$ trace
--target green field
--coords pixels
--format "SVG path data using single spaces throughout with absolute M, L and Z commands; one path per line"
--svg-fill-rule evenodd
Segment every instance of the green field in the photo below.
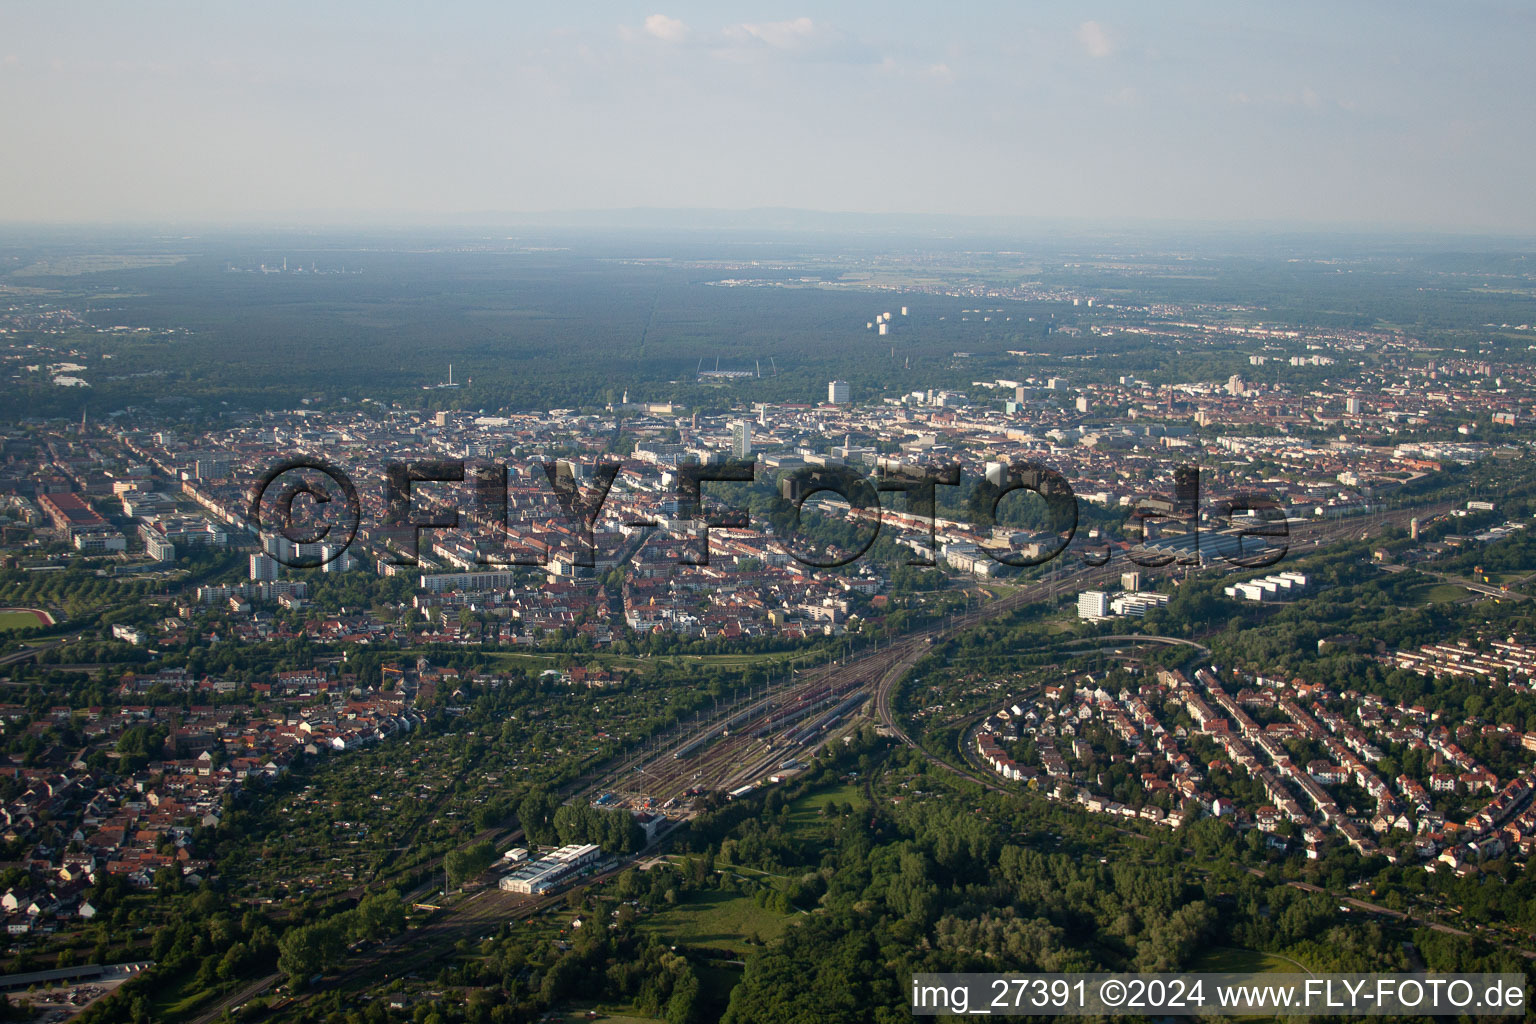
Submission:
M 830 804 L 840 806 L 845 802 L 860 810 L 868 806 L 862 787 L 856 783 L 849 783 L 809 794 L 794 801 L 789 808 L 790 829 L 797 833 L 808 831 L 825 832 L 829 824 L 818 815 L 821 808 Z
M 1249 949 L 1233 947 L 1213 947 L 1203 952 L 1189 965 L 1188 970 L 1195 972 L 1260 974 L 1267 973 L 1300 973 L 1307 970 L 1303 965 L 1280 956 Z
M 37 627 L 45 623 L 33 612 L 25 611 L 8 610 L 0 612 L 0 631 L 5 631 Z
M 573 1020 L 587 1020 L 609 1024 L 657 1024 L 658 1018 L 644 1017 L 618 1012 L 608 1012 L 599 1004 L 576 1003 L 557 1011 L 557 1015 Z M 589 1011 L 593 1016 L 588 1017 Z
M 764 942 L 778 937 L 788 925 L 788 917 L 760 907 L 751 897 L 722 892 L 702 892 L 646 921 L 642 926 L 672 944 L 701 946 L 727 950 L 744 955 L 753 948 L 747 941 L 754 937 Z
M 1190 972 L 1201 972 L 1243 974 L 1298 973 L 1312 973 L 1301 964 L 1278 955 L 1237 947 L 1214 947 L 1205 951 L 1187 967 Z M 1284 1019 L 1260 1014 L 1228 1017 L 1233 1021 L 1278 1021 Z
M 1437 604 L 1454 603 L 1465 600 L 1472 596 L 1464 587 L 1452 583 L 1423 584 L 1412 591 L 1412 600 L 1420 603 Z

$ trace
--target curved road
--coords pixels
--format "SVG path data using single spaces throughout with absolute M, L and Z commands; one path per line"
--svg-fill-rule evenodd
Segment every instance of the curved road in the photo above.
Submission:
M 949 619 L 943 626 L 921 629 L 878 650 L 806 673 L 805 677 L 762 699 L 763 705 L 810 685 L 837 684 L 873 685 L 876 717 L 891 734 L 949 772 L 997 792 L 1012 792 L 1007 787 L 928 751 L 912 739 L 891 708 L 891 692 L 934 643 L 1008 614 L 1029 603 L 1056 598 L 1068 591 L 1116 581 L 1121 568 L 1114 559 L 1102 566 L 1080 566 L 1076 571 L 1018 586 L 1011 594 Z M 492 920 L 529 916 L 567 896 L 568 891 L 520 903 L 516 908 L 507 908 L 492 890 L 445 908 L 436 920 L 386 942 L 327 986 L 358 980 L 375 968 L 385 954 L 395 961 L 423 939 L 445 940 L 470 934 Z M 1316 550 L 1326 541 L 1380 525 L 1432 513 L 1440 505 L 1394 512 L 1363 523 L 1356 520 L 1335 520 L 1303 526 L 1303 534 L 1291 534 L 1291 550 Z M 561 788 L 574 797 L 617 785 L 648 761 L 644 753 L 621 755 Z M 196 1024 L 210 1024 L 227 1008 L 244 1001 L 273 985 L 279 977 L 273 974 L 241 988 L 195 1018 Z M 744 705 L 738 704 L 684 735 L 676 744 L 655 752 L 655 761 L 668 756 L 672 750 L 718 729 Z M 1203 645 L 1182 638 L 1130 635 L 1083 638 L 1083 642 L 1156 643 L 1190 647 L 1210 655 Z M 607 877 L 610 872 L 585 882 L 590 885 Z M 760 764 L 751 766 L 759 774 L 767 769 Z

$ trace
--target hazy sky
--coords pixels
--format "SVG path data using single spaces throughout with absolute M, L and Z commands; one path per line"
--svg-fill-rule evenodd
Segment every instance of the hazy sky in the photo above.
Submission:
M 420 222 L 470 213 L 649 207 L 784 207 L 882 213 L 1002 214 L 1117 222 L 1152 219 L 1442 228 L 1536 233 L 1536 74 L 1531 70 L 1536 4 L 1471 2 L 1091 3 L 988 2 L 509 4 L 47 2 L 0 5 L 0 221 Z

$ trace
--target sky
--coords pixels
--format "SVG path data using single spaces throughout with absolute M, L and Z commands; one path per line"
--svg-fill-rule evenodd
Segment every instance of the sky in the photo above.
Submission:
M 1529 70 L 1536 6 L 1519 2 L 1182 2 L 736 3 L 291 3 L 49 2 L 0 4 L 0 223 L 434 224 L 558 211 L 763 208 L 1065 220 L 1107 225 L 1151 222 L 1536 234 L 1536 75 Z

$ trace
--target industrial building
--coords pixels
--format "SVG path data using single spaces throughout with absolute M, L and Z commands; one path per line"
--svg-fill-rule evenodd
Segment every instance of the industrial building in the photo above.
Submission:
M 109 529 L 108 523 L 76 494 L 65 492 L 38 494 L 36 503 L 50 519 L 55 529 L 72 540 L 77 532 L 92 533 Z
M 499 888 L 504 891 L 535 895 L 547 892 L 581 868 L 598 860 L 602 852 L 596 844 L 564 846 L 538 859 L 526 862 L 502 878 L 499 883 Z

